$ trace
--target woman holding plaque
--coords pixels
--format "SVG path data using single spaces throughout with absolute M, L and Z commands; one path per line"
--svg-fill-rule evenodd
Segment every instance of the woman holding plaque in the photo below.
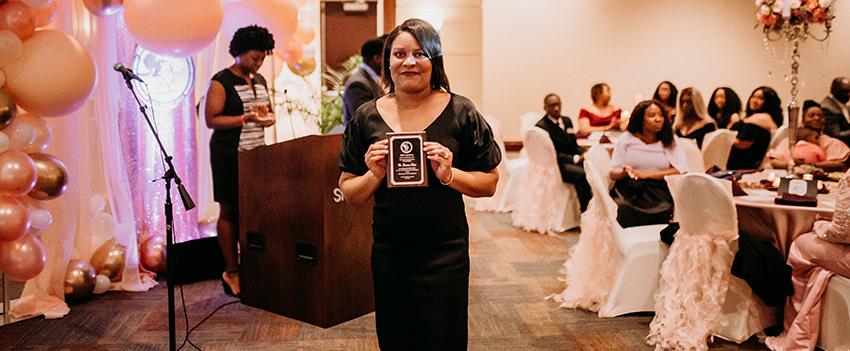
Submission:
M 272 125 L 275 121 L 274 115 L 270 112 L 271 104 L 264 77 L 257 73 L 267 55 L 271 53 L 274 46 L 273 36 L 267 29 L 254 25 L 238 29 L 234 34 L 229 46 L 229 52 L 236 60 L 231 66 L 216 73 L 212 78 L 206 97 L 205 107 L 206 125 L 214 130 L 210 140 L 210 154 L 215 200 L 221 206 L 217 227 L 217 234 L 225 262 L 225 271 L 222 275 L 222 283 L 226 294 L 239 295 L 240 289 L 238 270 L 238 179 L 237 152 L 250 149 L 264 144 L 264 128 Z
M 461 195 L 480 197 L 493 195 L 499 176 L 496 168 L 502 159 L 490 128 L 469 99 L 451 93 L 444 69 L 439 35 L 431 25 L 419 19 L 409 19 L 388 34 L 384 50 L 383 80 L 391 93 L 363 105 L 356 111 L 345 132 L 340 157 L 340 187 L 347 201 L 362 203 L 374 197 L 372 264 L 375 299 L 377 336 L 382 350 L 466 350 L 469 267 L 468 225 Z M 425 155 L 422 162 L 427 174 L 427 184 L 419 187 L 388 187 L 388 133 L 417 132 L 424 133 L 424 142 L 418 151 Z

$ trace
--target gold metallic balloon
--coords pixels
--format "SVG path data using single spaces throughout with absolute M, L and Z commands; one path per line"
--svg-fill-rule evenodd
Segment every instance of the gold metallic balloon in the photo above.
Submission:
M 126 248 L 114 239 L 110 239 L 102 245 L 94 252 L 90 261 L 98 275 L 105 275 L 113 282 L 120 281 L 123 275 L 125 259 Z
M 143 242 L 140 249 L 140 260 L 143 267 L 151 271 L 159 273 L 165 272 L 167 267 L 166 244 L 165 238 L 162 236 L 152 236 Z
M 16 115 L 17 111 L 17 107 L 14 101 L 10 95 L 6 92 L 0 90 L 0 130 L 6 127 L 13 122 L 12 121 Z
M 64 282 L 64 292 L 66 301 L 71 302 L 81 301 L 92 296 L 96 281 L 96 273 L 94 269 L 89 263 L 79 260 L 71 260 L 66 271 Z
M 31 197 L 40 200 L 48 200 L 53 199 L 61 195 L 67 190 L 68 181 L 68 173 L 63 163 L 57 158 L 48 154 L 38 153 L 34 153 L 29 155 L 35 163 L 38 175 L 36 184 L 32 191 L 27 194 Z
M 123 11 L 123 0 L 83 0 L 85 7 L 93 14 L 97 16 L 110 16 L 122 11 Z
M 294 73 L 302 77 L 304 77 L 315 71 L 316 67 L 316 62 L 315 58 L 303 58 L 299 60 L 296 64 L 291 64 L 287 62 L 289 69 Z

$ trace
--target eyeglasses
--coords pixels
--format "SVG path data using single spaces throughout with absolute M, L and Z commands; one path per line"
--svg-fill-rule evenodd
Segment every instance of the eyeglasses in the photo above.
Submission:
M 431 58 L 423 51 L 417 51 L 410 54 L 404 51 L 395 51 L 391 53 L 392 58 L 396 60 L 403 61 L 403 63 L 407 63 L 408 61 L 412 59 L 414 63 L 422 63 L 430 60 Z

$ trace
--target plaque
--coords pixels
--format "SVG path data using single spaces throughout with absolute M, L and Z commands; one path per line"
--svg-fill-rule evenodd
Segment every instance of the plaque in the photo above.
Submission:
M 388 188 L 404 187 L 423 187 L 428 185 L 428 179 L 426 171 L 427 159 L 424 152 L 425 132 L 419 132 L 417 133 L 387 133 L 389 148 L 387 167 L 388 167 L 387 174 L 388 178 L 387 185 Z

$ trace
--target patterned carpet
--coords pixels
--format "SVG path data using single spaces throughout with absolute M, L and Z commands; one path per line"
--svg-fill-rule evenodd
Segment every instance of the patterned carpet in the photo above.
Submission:
M 557 308 L 557 303 L 543 299 L 563 288 L 558 272 L 578 238 L 578 231 L 556 236 L 545 236 L 520 231 L 510 226 L 510 214 L 470 213 L 472 270 L 469 313 L 469 350 L 653 350 L 644 341 L 652 314 L 639 314 L 601 320 L 591 313 Z M 0 347 L 4 350 L 167 350 L 166 290 L 164 283 L 145 293 L 110 292 L 85 303 L 73 306 L 69 315 L 59 320 L 32 319 L 0 328 Z M 223 308 L 193 333 L 191 340 L 203 350 L 377 350 L 373 313 L 328 329 L 323 329 L 240 304 L 233 304 Z M 233 299 L 223 294 L 218 280 L 183 286 L 190 326 L 195 324 L 216 308 Z M 754 338 L 743 345 L 736 345 L 718 340 L 710 347 L 717 350 L 764 349 Z M 178 291 L 178 346 L 183 339 L 185 328 Z M 188 343 L 184 350 L 194 349 Z

